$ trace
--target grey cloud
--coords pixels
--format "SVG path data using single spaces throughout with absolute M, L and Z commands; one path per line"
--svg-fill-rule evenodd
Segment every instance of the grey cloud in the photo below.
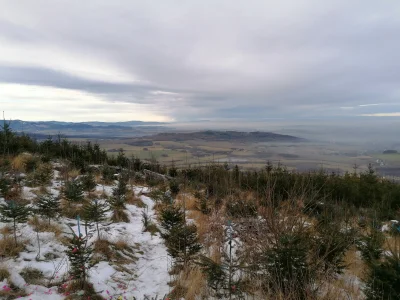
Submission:
M 0 38 L 21 40 L 29 47 L 46 43 L 74 53 L 89 53 L 100 60 L 106 61 L 146 83 L 115 83 L 82 79 L 79 74 L 66 74 L 54 69 L 0 66 L 0 81 L 51 86 L 81 90 L 104 95 L 111 101 L 123 101 L 159 105 L 177 119 L 206 118 L 222 118 L 307 117 L 357 114 L 367 109 L 344 110 L 339 108 L 374 102 L 399 102 L 400 62 L 400 3 L 396 1 L 388 2 L 364 1 L 217 1 L 164 1 L 160 2 L 140 1 L 118 1 L 114 4 L 108 1 L 69 1 L 51 2 L 38 0 L 34 2 L 19 3 L 5 0 L 6 7 L 16 15 L 13 22 L 0 20 Z M 150 93 L 158 90 L 177 93 L 173 95 L 157 95 Z M 377 107 L 368 107 L 368 113 L 379 111 Z M 394 106 L 387 106 L 387 110 L 392 110 Z

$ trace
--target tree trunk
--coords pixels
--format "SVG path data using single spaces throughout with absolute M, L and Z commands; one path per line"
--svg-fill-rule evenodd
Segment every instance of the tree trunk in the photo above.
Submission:
M 13 221 L 14 233 L 15 246 L 17 246 L 17 242 L 16 227 L 16 221 L 14 217 Z
M 40 230 L 35 231 L 37 232 L 37 236 L 38 246 L 38 252 L 37 259 L 41 258 L 40 257 L 40 254 L 41 250 L 40 246 L 39 231 Z
M 98 239 L 100 240 L 100 236 L 99 231 L 98 222 L 96 222 L 96 226 L 98 235 Z

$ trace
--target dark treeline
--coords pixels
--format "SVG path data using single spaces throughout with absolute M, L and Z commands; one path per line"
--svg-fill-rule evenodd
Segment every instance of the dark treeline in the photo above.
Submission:
M 163 169 L 156 161 L 146 163 L 134 157 L 126 158 L 122 148 L 116 156 L 109 156 L 105 150 L 100 148 L 99 144 L 90 142 L 82 143 L 74 143 L 59 135 L 55 137 L 50 136 L 46 139 L 42 140 L 38 140 L 26 134 L 17 134 L 11 130 L 9 123 L 4 122 L 0 131 L 0 153 L 3 158 L 12 157 L 22 153 L 27 152 L 40 155 L 44 161 L 48 161 L 52 159 L 62 159 L 70 161 L 72 165 L 84 173 L 88 170 L 88 166 L 93 164 L 125 167 L 129 167 L 135 171 L 139 171 L 145 168 L 157 172 L 166 172 L 165 166 Z

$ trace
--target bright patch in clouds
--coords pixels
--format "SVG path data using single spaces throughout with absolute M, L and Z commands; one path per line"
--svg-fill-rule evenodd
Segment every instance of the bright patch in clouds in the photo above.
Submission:
M 393 112 L 389 113 L 378 113 L 368 114 L 364 114 L 361 116 L 374 117 L 400 117 L 400 112 Z
M 148 105 L 116 101 L 110 101 L 99 96 L 77 90 L 65 89 L 37 86 L 13 84 L 0 84 L 0 107 L 5 113 L 7 119 L 19 119 L 37 121 L 41 120 L 46 121 L 52 120 L 59 121 L 66 120 L 79 122 L 84 121 L 104 120 L 105 121 L 126 121 L 130 120 L 153 121 L 167 122 L 172 120 L 168 117 L 161 114 Z

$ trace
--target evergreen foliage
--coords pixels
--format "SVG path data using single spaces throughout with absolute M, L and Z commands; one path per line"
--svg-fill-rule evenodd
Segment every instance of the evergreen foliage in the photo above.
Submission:
M 9 179 L 4 177 L 5 178 L 0 178 L 0 196 L 4 198 L 6 198 L 10 190 L 11 182 Z
M 113 169 L 109 166 L 108 165 L 104 165 L 102 168 L 102 179 L 103 179 L 105 183 L 109 183 L 113 181 L 114 179 L 114 173 L 115 173 Z
M 17 223 L 25 223 L 31 213 L 31 207 L 11 201 L 6 201 L 6 204 L 0 204 L 0 209 L 1 221 L 4 222 L 12 222 L 13 224 L 13 231 L 14 235 L 15 245 L 17 245 L 16 226 Z
M 368 276 L 366 282 L 366 287 L 365 292 L 367 300 L 393 299 L 400 299 L 400 253 L 397 251 L 384 257 L 382 261 L 375 261 L 369 264 L 369 271 Z
M 90 262 L 92 255 L 92 250 L 88 247 L 87 242 L 88 237 L 78 236 L 73 231 L 73 236 L 70 240 L 66 251 L 69 259 L 70 265 L 69 273 L 73 281 L 77 283 L 81 289 L 85 289 L 88 282 L 89 269 L 91 268 Z
M 160 218 L 161 220 L 160 226 L 163 228 L 165 232 L 164 236 L 165 238 L 169 236 L 171 230 L 176 227 L 180 227 L 184 225 L 185 223 L 185 219 L 184 212 L 180 207 L 169 205 L 162 210 Z
M 198 240 L 197 229 L 196 225 L 192 224 L 188 225 L 184 225 L 172 227 L 170 231 L 166 240 L 166 244 L 168 253 L 175 259 L 177 263 L 182 263 L 186 266 L 191 259 L 200 251 L 202 247 Z
M 279 237 L 276 245 L 275 245 L 264 254 L 264 269 L 272 279 L 268 281 L 269 287 L 278 294 L 282 293 L 284 295 L 293 297 L 295 294 L 295 299 L 306 299 L 306 296 L 304 287 L 308 285 L 312 277 L 308 262 L 308 254 L 309 244 L 306 238 L 294 233 L 292 234 L 285 234 Z
M 76 180 L 71 180 L 73 181 L 68 181 L 65 185 L 64 191 L 64 195 L 67 200 L 71 202 L 82 202 L 84 199 L 83 187 L 81 183 L 82 182 L 80 182 Z
M 358 242 L 358 248 L 364 261 L 368 264 L 374 263 L 381 258 L 383 251 L 383 245 L 385 241 L 385 238 L 382 232 L 372 227 L 367 235 L 361 237 L 361 238 Z
M 81 178 L 82 185 L 83 189 L 89 193 L 89 194 L 93 191 L 94 191 L 97 185 L 96 182 L 95 177 L 92 172 L 89 172 L 89 173 Z
M 170 190 L 173 196 L 175 196 L 179 193 L 180 189 L 178 182 L 175 180 L 171 180 L 169 184 Z
M 106 214 L 109 210 L 108 205 L 99 201 L 97 199 L 87 203 L 83 208 L 83 212 L 82 216 L 84 220 L 90 223 L 90 222 L 94 222 L 96 226 L 96 228 L 98 235 L 98 239 L 100 239 L 100 234 L 99 227 L 98 225 L 106 220 Z
M 235 217 L 241 217 L 243 218 L 248 217 L 255 217 L 257 214 L 257 209 L 254 203 L 242 200 L 230 200 L 232 201 L 228 201 L 226 205 L 226 209 L 228 216 Z
M 127 177 L 125 174 L 121 174 L 118 183 L 117 187 L 113 188 L 113 189 L 112 193 L 114 198 L 116 198 L 120 201 L 125 201 L 127 190 Z
M 55 197 L 50 194 L 46 194 L 39 197 L 37 202 L 36 205 L 36 211 L 39 215 L 48 219 L 49 224 L 50 226 L 51 219 L 54 219 L 58 217 L 61 211 L 60 204 L 60 200 L 56 197 Z
M 42 163 L 38 164 L 37 168 L 33 170 L 33 172 L 29 174 L 28 179 L 34 185 L 38 185 L 42 186 L 46 185 L 50 182 L 53 177 L 53 168 L 51 164 L 47 163 Z

